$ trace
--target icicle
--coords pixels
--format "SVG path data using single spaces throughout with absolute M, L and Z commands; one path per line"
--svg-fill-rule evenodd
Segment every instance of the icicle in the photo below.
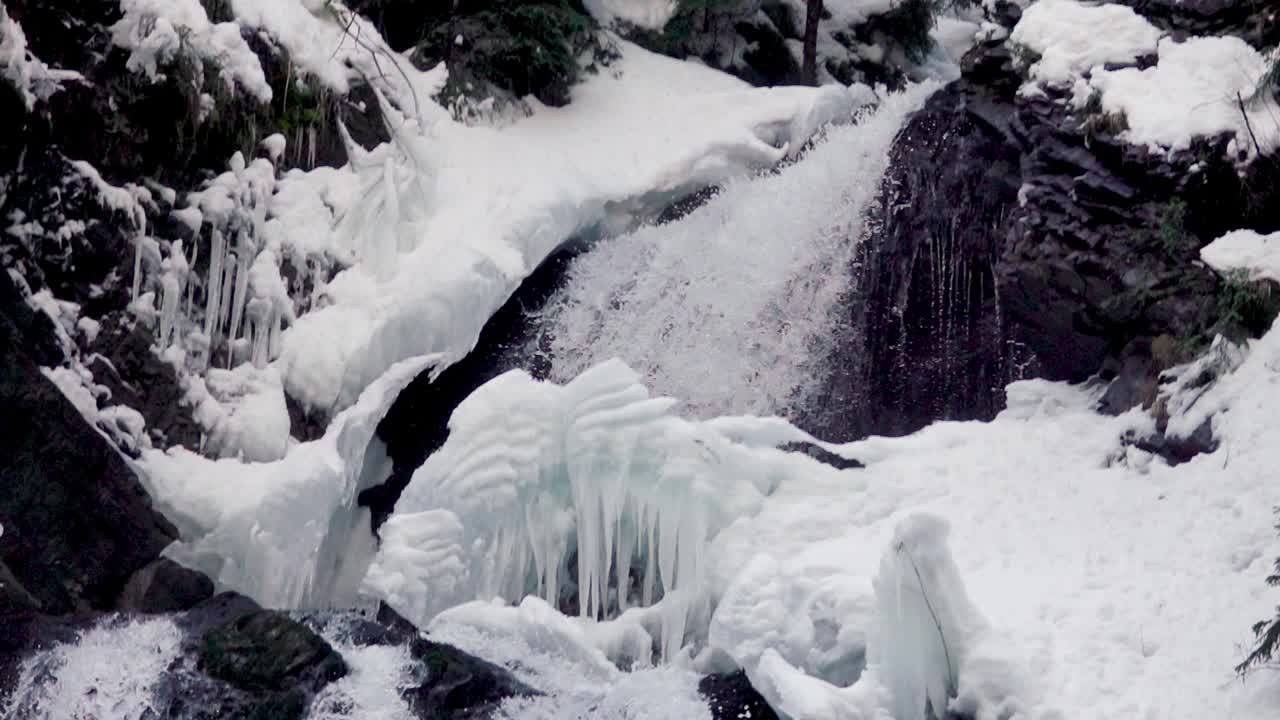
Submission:
M 237 246 L 238 258 L 238 265 L 231 307 L 231 322 L 229 326 L 228 341 L 239 339 L 241 322 L 248 299 L 249 267 L 256 254 L 253 242 L 249 235 L 246 231 L 241 231 Z
M 216 343 L 218 335 L 227 325 L 228 317 L 230 312 L 234 285 L 236 280 L 237 258 L 236 253 L 229 253 L 224 264 L 223 277 L 217 319 L 215 323 L 215 332 L 211 339 Z M 230 345 L 234 338 L 228 335 L 227 341 L 229 351 Z
M 141 289 L 142 279 L 143 237 L 141 234 L 135 239 L 135 258 L 131 296 L 131 303 L 137 303 Z
M 272 302 L 265 298 L 255 298 L 247 303 L 248 333 L 251 345 L 250 357 L 253 365 L 258 368 L 264 368 L 269 360 L 269 345 L 270 331 L 268 326 L 275 311 Z
M 224 237 L 219 229 L 213 228 L 211 235 L 211 243 L 210 266 L 206 286 L 206 304 L 204 334 L 212 341 L 217 337 L 219 310 L 221 306 L 221 293 L 226 251 L 226 245 Z

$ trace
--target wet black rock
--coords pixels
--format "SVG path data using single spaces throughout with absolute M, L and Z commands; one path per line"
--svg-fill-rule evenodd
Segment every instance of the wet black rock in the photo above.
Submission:
M 542 307 L 563 280 L 565 269 L 582 248 L 570 243 L 554 253 L 526 278 L 499 311 L 487 321 L 473 351 L 433 379 L 431 370 L 424 371 L 402 391 L 378 426 L 378 437 L 384 441 L 393 464 L 391 476 L 383 483 L 362 492 L 358 499 L 360 505 L 371 509 L 375 531 L 390 514 L 414 472 L 448 437 L 447 423 L 453 409 L 477 388 L 506 371 L 523 367 L 536 377 L 544 377 L 549 369 L 543 360 L 522 354 L 537 329 L 529 314 Z
M 176 612 L 188 609 L 214 596 L 214 583 L 204 574 L 181 566 L 167 558 L 159 558 L 135 573 L 126 584 L 115 604 L 117 609 L 127 612 L 154 613 Z
M 733 673 L 704 676 L 699 682 L 698 691 L 708 702 L 713 720 L 740 720 L 744 718 L 755 720 L 777 720 L 778 716 L 755 688 L 751 684 L 745 672 L 740 671 Z
M 866 467 L 863 463 L 855 459 L 843 457 L 812 443 L 802 442 L 795 442 L 782 445 L 779 449 L 790 452 L 797 452 L 805 454 L 823 463 L 840 470 L 861 468 Z
M 6 272 L 0 272 L 0 297 L 10 300 L 0 308 L 0 451 L 5 462 L 0 467 L 0 559 L 46 612 L 57 614 L 76 610 L 109 609 L 130 576 L 159 556 L 160 551 L 178 536 L 176 529 L 157 512 L 135 474 L 103 436 L 92 428 L 24 350 L 42 347 L 39 340 L 28 341 L 21 328 L 33 326 L 17 291 Z
M 209 676 L 223 680 L 242 690 L 251 691 L 289 692 L 299 688 L 315 691 L 326 684 L 347 675 L 347 667 L 339 654 L 324 640 L 304 625 L 279 612 L 259 610 L 244 614 L 206 633 L 201 640 L 198 652 L 199 668 Z
M 1274 304 L 1262 303 L 1247 323 L 1223 301 L 1241 291 L 1198 261 L 1198 248 L 1229 230 L 1244 226 L 1266 232 L 1280 229 L 1280 163 L 1263 160 L 1238 171 L 1223 136 L 1196 139 L 1189 150 L 1157 155 L 1119 140 L 1120 124 L 1093 107 L 1075 109 L 1064 94 L 1051 89 L 1043 98 L 1016 95 L 1024 78 L 1003 42 L 991 41 L 976 47 L 962 62 L 964 78 L 936 93 L 900 132 L 854 273 L 857 278 L 823 393 L 801 418 L 801 426 L 828 440 L 911 432 L 937 419 L 989 419 L 1004 406 L 1004 386 L 1012 380 L 1034 377 L 1080 382 L 1096 374 L 1106 383 L 1121 378 L 1108 394 L 1103 408 L 1116 413 L 1145 402 L 1159 372 L 1191 357 L 1217 333 L 1239 336 L 1262 331 L 1274 315 Z

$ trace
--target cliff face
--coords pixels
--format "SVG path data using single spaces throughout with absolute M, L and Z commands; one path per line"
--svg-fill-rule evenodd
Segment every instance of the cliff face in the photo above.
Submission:
M 808 412 L 819 436 L 837 438 L 908 433 L 938 419 L 989 419 L 1003 407 L 1004 385 L 1013 380 L 1038 377 L 1079 382 L 1096 375 L 1111 384 L 1102 404 L 1115 413 L 1150 400 L 1159 372 L 1200 352 L 1217 332 L 1239 336 L 1263 332 L 1275 310 L 1265 296 L 1245 314 L 1223 308 L 1232 283 L 1198 262 L 1198 248 L 1235 226 L 1270 231 L 1280 227 L 1280 204 L 1276 200 L 1280 164 L 1266 156 L 1243 165 L 1228 154 L 1230 136 L 1196 138 L 1189 148 L 1165 153 L 1126 143 L 1095 111 L 1075 108 L 1064 91 L 1020 93 L 1027 67 L 1001 38 L 980 44 L 964 58 L 962 78 L 935 95 L 900 135 L 855 273 L 858 280 L 824 397 Z M 1181 15 L 1161 4 L 1152 20 L 1173 27 L 1212 27 L 1261 42 L 1264 10 L 1202 17 L 1189 8 Z M 1007 5 L 1004 22 L 1012 27 L 1021 12 Z M 1135 67 L 1150 65 L 1151 58 L 1138 58 Z

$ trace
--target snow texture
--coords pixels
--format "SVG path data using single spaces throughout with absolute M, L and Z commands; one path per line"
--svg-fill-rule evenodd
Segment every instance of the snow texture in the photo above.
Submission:
M 584 0 L 584 4 L 589 13 L 603 26 L 608 27 L 619 21 L 660 33 L 679 8 L 678 0 Z
M 1265 153 L 1280 146 L 1280 109 L 1271 97 L 1253 98 L 1268 67 L 1268 59 L 1241 39 L 1231 36 L 1190 38 L 1180 43 L 1168 37 L 1160 41 L 1158 65 L 1147 69 L 1125 68 L 1110 71 L 1097 68 L 1089 82 L 1090 88 L 1101 92 L 1103 111 L 1110 113 L 1123 113 L 1129 128 L 1122 136 L 1129 142 L 1150 147 L 1179 149 L 1188 147 L 1192 138 L 1227 133 L 1234 135 L 1236 149 L 1254 155 L 1259 148 Z
M 6 8 L 0 5 L 0 77 L 9 82 L 18 93 L 28 110 L 32 110 L 38 101 L 44 101 L 60 90 L 65 82 L 83 80 L 81 73 L 49 67 L 29 51 L 25 34 L 20 24 L 9 16 Z
M 1211 267 L 1222 272 L 1245 270 L 1251 279 L 1268 279 L 1280 283 L 1280 233 L 1264 235 L 1248 230 L 1238 230 L 1227 234 L 1215 240 L 1200 250 L 1200 258 Z
M 120 0 L 123 17 L 112 28 L 112 39 L 115 44 L 130 51 L 127 67 L 133 72 L 141 72 L 154 81 L 164 78 L 164 70 L 174 65 L 183 53 L 190 53 L 200 59 L 211 61 L 229 88 L 237 83 L 260 102 L 270 102 L 273 96 L 258 58 L 241 36 L 240 25 L 234 22 L 211 23 L 204 8 L 198 0 Z
M 1154 53 L 1162 32 L 1126 5 L 1085 3 L 1074 0 L 1041 0 L 1027 8 L 1010 36 L 1010 41 L 1034 51 L 1040 58 L 1030 67 L 1030 77 L 1036 80 L 1060 84 L 1070 84 L 1078 77 L 1106 63 L 1132 63 L 1142 56 Z

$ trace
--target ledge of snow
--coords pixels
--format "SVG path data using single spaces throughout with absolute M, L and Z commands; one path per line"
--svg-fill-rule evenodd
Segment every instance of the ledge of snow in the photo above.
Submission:
M 1211 267 L 1222 272 L 1237 270 L 1248 271 L 1252 279 L 1267 279 L 1280 282 L 1280 232 L 1266 235 L 1247 230 L 1238 230 L 1229 233 L 1215 240 L 1200 250 L 1200 258 Z

